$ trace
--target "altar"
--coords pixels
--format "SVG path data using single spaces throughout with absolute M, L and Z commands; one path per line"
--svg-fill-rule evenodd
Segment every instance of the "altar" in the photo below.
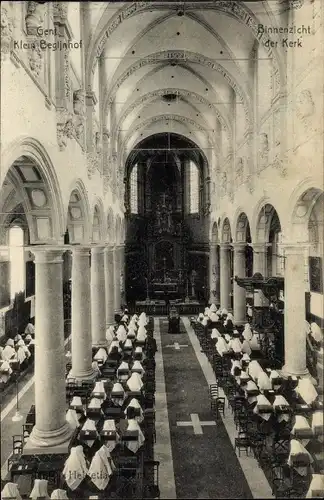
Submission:
M 180 316 L 189 316 L 198 315 L 201 310 L 205 304 L 198 301 L 192 300 L 186 302 L 174 300 L 170 300 L 169 306 L 164 300 L 146 300 L 144 301 L 136 301 L 134 310 L 131 306 L 130 310 L 131 314 L 139 314 L 144 311 L 147 315 L 154 316 L 168 316 L 170 308 L 175 309 Z
M 163 295 L 168 294 L 166 295 L 173 294 L 178 294 L 179 292 L 178 287 L 178 283 L 176 282 L 153 282 L 153 293 L 156 295 Z

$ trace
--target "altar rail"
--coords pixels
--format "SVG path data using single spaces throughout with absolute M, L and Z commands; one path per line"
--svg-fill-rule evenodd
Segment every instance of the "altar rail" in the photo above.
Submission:
M 176 308 L 179 315 L 189 316 L 192 315 L 197 315 L 204 307 L 204 303 L 195 302 L 191 302 L 173 303 L 173 301 L 170 301 L 170 305 L 167 305 L 164 300 L 160 302 L 156 301 L 146 302 L 148 301 L 137 301 L 134 308 L 130 308 L 131 310 L 131 314 L 138 314 L 144 311 L 147 315 L 156 316 L 167 316 L 169 312 L 170 307 Z

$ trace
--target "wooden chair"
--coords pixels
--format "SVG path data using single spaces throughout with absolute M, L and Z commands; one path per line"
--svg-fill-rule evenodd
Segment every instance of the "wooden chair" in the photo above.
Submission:
M 149 410 L 144 410 L 144 420 L 141 425 L 144 434 L 146 438 L 154 443 L 156 443 L 156 439 L 155 418 L 155 411 L 151 409 L 147 409 Z
M 144 480 L 143 497 L 146 498 L 153 499 L 160 498 L 159 479 L 159 468 L 160 462 L 152 460 L 148 461 L 144 461 Z
M 236 450 L 237 448 L 239 456 L 241 456 L 241 451 L 245 451 L 246 453 L 246 455 L 248 455 L 250 446 L 249 439 L 246 434 L 245 432 L 239 432 L 237 437 L 235 439 L 235 445 L 234 449 Z
M 219 391 L 218 387 L 218 383 L 214 383 L 209 385 L 209 393 L 210 397 L 217 398 L 219 394 L 218 393 Z
M 71 362 L 67 362 L 66 365 L 66 375 L 69 375 L 67 374 L 71 371 L 72 367 L 72 363 Z
M 22 453 L 24 441 L 23 440 L 23 435 L 13 435 L 13 439 L 12 452 L 13 455 L 21 455 Z
M 155 397 L 154 393 L 145 393 L 145 397 L 144 402 L 145 409 L 154 408 L 155 404 Z
M 144 385 L 144 389 L 146 394 L 149 393 L 154 394 L 156 390 L 156 385 L 154 381 L 146 381 Z
M 216 418 L 220 418 L 218 417 L 222 414 L 224 417 L 225 415 L 225 397 L 217 397 L 215 401 L 215 406 Z
M 75 390 L 76 391 L 78 387 L 76 383 L 77 382 L 69 381 L 66 384 L 66 398 L 67 402 L 69 402 L 75 394 Z
M 223 365 L 222 358 L 218 356 L 214 356 L 213 361 L 213 368 L 216 378 L 222 379 L 223 375 Z
M 31 431 L 32 431 L 33 425 L 31 424 L 24 424 L 23 427 L 23 436 L 24 444 L 25 444 L 30 435 Z

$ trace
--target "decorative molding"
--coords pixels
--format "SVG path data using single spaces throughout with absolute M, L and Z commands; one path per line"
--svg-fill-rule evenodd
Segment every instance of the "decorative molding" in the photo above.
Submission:
M 57 109 L 57 139 L 60 151 L 62 151 L 66 148 L 67 144 L 67 139 L 73 139 L 74 130 L 73 115 L 63 108 L 60 109 Z
M 64 61 L 63 65 L 64 77 L 64 91 L 66 99 L 69 100 L 71 99 L 71 94 L 72 90 L 71 87 L 70 70 L 70 66 L 69 49 L 65 49 L 64 52 Z
M 38 36 L 38 29 L 43 27 L 45 6 L 44 3 L 40 3 L 35 1 L 28 1 L 27 9 L 27 13 L 25 17 L 25 23 L 27 35 Z
M 99 170 L 99 160 L 98 155 L 94 152 L 88 152 L 86 153 L 87 165 L 87 169 L 88 177 L 90 180 L 93 176 L 95 172 Z
M 304 0 L 289 0 L 289 8 L 292 9 L 299 9 L 303 6 L 304 2 Z
M 181 115 L 171 114 L 165 114 L 163 115 L 159 115 L 149 118 L 136 126 L 136 127 L 132 128 L 131 132 L 126 136 L 123 142 L 121 149 L 122 150 L 125 145 L 129 140 L 134 133 L 141 129 L 149 126 L 154 123 L 161 121 L 170 121 L 172 120 L 193 126 L 197 130 L 206 133 L 206 131 L 204 127 L 193 120 L 187 117 Z M 209 137 L 208 137 L 209 142 L 216 147 L 216 146 L 212 140 L 211 142 Z
M 211 203 L 209 202 L 207 202 L 203 208 L 203 215 L 206 216 L 210 215 L 212 211 L 211 208 Z
M 89 106 L 93 106 L 97 104 L 97 102 L 98 102 L 94 91 L 90 90 L 87 90 L 85 94 L 86 100 L 86 105 Z
M 11 62 L 15 65 L 16 68 L 19 68 L 21 64 L 20 58 L 19 57 L 16 51 L 12 50 L 10 52 L 10 58 Z
M 37 40 L 36 39 L 33 43 L 32 47 L 29 51 L 28 55 L 29 67 L 32 72 L 37 79 L 40 75 L 43 67 L 43 52 Z
M 266 167 L 268 163 L 269 151 L 269 146 L 268 135 L 263 132 L 259 134 L 259 167 L 258 171 Z
M 85 114 L 85 93 L 83 89 L 79 89 L 73 92 L 73 97 L 74 125 L 76 137 L 79 139 L 82 139 L 84 130 Z
M 235 176 L 236 183 L 237 189 L 244 181 L 244 162 L 242 157 L 238 157 L 237 159 L 236 157 Z
M 99 156 L 102 152 L 102 143 L 100 131 L 96 131 L 94 135 L 94 150 Z
M 273 161 L 271 165 L 269 165 L 271 169 L 272 168 L 276 169 L 279 173 L 281 177 L 285 178 L 287 175 L 287 166 L 289 162 L 289 159 L 287 154 L 282 157 L 279 155 L 276 156 Z
M 227 190 L 227 172 L 225 171 L 221 173 L 220 180 L 220 194 L 222 197 L 226 196 Z
M 162 97 L 163 95 L 167 95 L 174 94 L 180 97 L 188 97 L 198 101 L 206 106 L 210 109 L 212 109 L 224 129 L 229 135 L 231 138 L 232 134 L 232 128 L 229 120 L 224 118 L 212 104 L 205 98 L 198 93 L 187 90 L 176 88 L 168 88 L 166 89 L 161 89 L 155 90 L 144 95 L 135 100 L 122 114 L 119 120 L 117 127 L 117 129 L 120 125 L 133 110 L 140 105 L 155 97 Z
M 85 93 L 83 89 L 79 89 L 73 92 L 73 109 L 75 114 L 78 115 L 82 115 L 82 117 L 85 113 Z
M 147 8 L 148 4 L 152 4 L 153 2 L 142 1 L 140 2 L 135 2 L 118 12 L 112 17 L 103 35 L 100 39 L 95 50 L 96 54 L 95 59 L 92 66 L 92 73 L 94 73 L 97 60 L 100 56 L 110 35 L 115 31 L 122 21 L 130 17 L 139 11 Z M 59 1 L 55 3 L 60 3 Z
M 164 60 L 169 62 L 176 61 L 180 61 L 190 63 L 200 64 L 221 74 L 228 83 L 242 100 L 247 124 L 249 125 L 252 118 L 252 109 L 251 102 L 249 97 L 236 81 L 232 75 L 222 66 L 213 60 L 201 54 L 183 50 L 167 50 L 151 54 L 137 61 L 131 66 L 127 68 L 114 84 L 108 92 L 108 87 L 106 87 L 103 100 L 104 104 L 104 110 L 107 111 L 109 106 L 114 100 L 116 92 L 126 79 L 139 69 L 147 65 L 158 64 Z
M 66 21 L 68 12 L 68 3 L 64 1 L 57 1 L 52 3 L 53 15 L 55 19 L 56 17 L 55 21 Z
M 7 59 L 9 53 L 10 53 L 13 36 L 14 23 L 11 10 L 11 7 L 8 2 L 2 2 L 1 5 L 1 60 L 3 61 Z
M 110 18 L 102 35 L 98 37 L 93 48 L 90 53 L 91 57 L 89 64 L 89 69 L 93 75 L 95 71 L 95 67 L 98 59 L 102 53 L 107 41 L 112 34 L 121 24 L 125 20 L 132 16 L 140 13 L 144 11 L 163 10 L 173 10 L 178 11 L 179 7 L 177 1 L 173 4 L 169 2 L 166 4 L 162 2 L 143 1 L 141 2 L 135 2 L 131 4 L 127 4 L 125 8 L 120 9 L 117 13 Z M 269 37 L 258 30 L 258 26 L 260 23 L 259 19 L 241 2 L 229 0 L 219 0 L 216 2 L 199 2 L 199 10 L 210 10 L 219 11 L 229 15 L 247 26 L 253 34 L 255 38 L 264 48 L 269 57 L 273 57 L 280 61 L 281 73 L 284 74 L 284 68 L 277 51 L 272 49 L 267 42 Z M 197 8 L 197 3 L 193 2 L 186 2 L 186 9 L 189 11 Z M 290 0 L 295 7 L 304 0 Z

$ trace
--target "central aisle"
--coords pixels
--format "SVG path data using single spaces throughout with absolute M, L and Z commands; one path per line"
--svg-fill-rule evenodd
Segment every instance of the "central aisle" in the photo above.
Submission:
M 209 389 L 202 370 L 181 320 L 181 334 L 168 334 L 168 323 L 166 319 L 159 319 L 162 347 L 167 405 L 169 420 L 174 473 L 177 498 L 253 498 L 252 494 L 248 485 L 221 419 L 215 422 L 210 411 L 209 398 Z

